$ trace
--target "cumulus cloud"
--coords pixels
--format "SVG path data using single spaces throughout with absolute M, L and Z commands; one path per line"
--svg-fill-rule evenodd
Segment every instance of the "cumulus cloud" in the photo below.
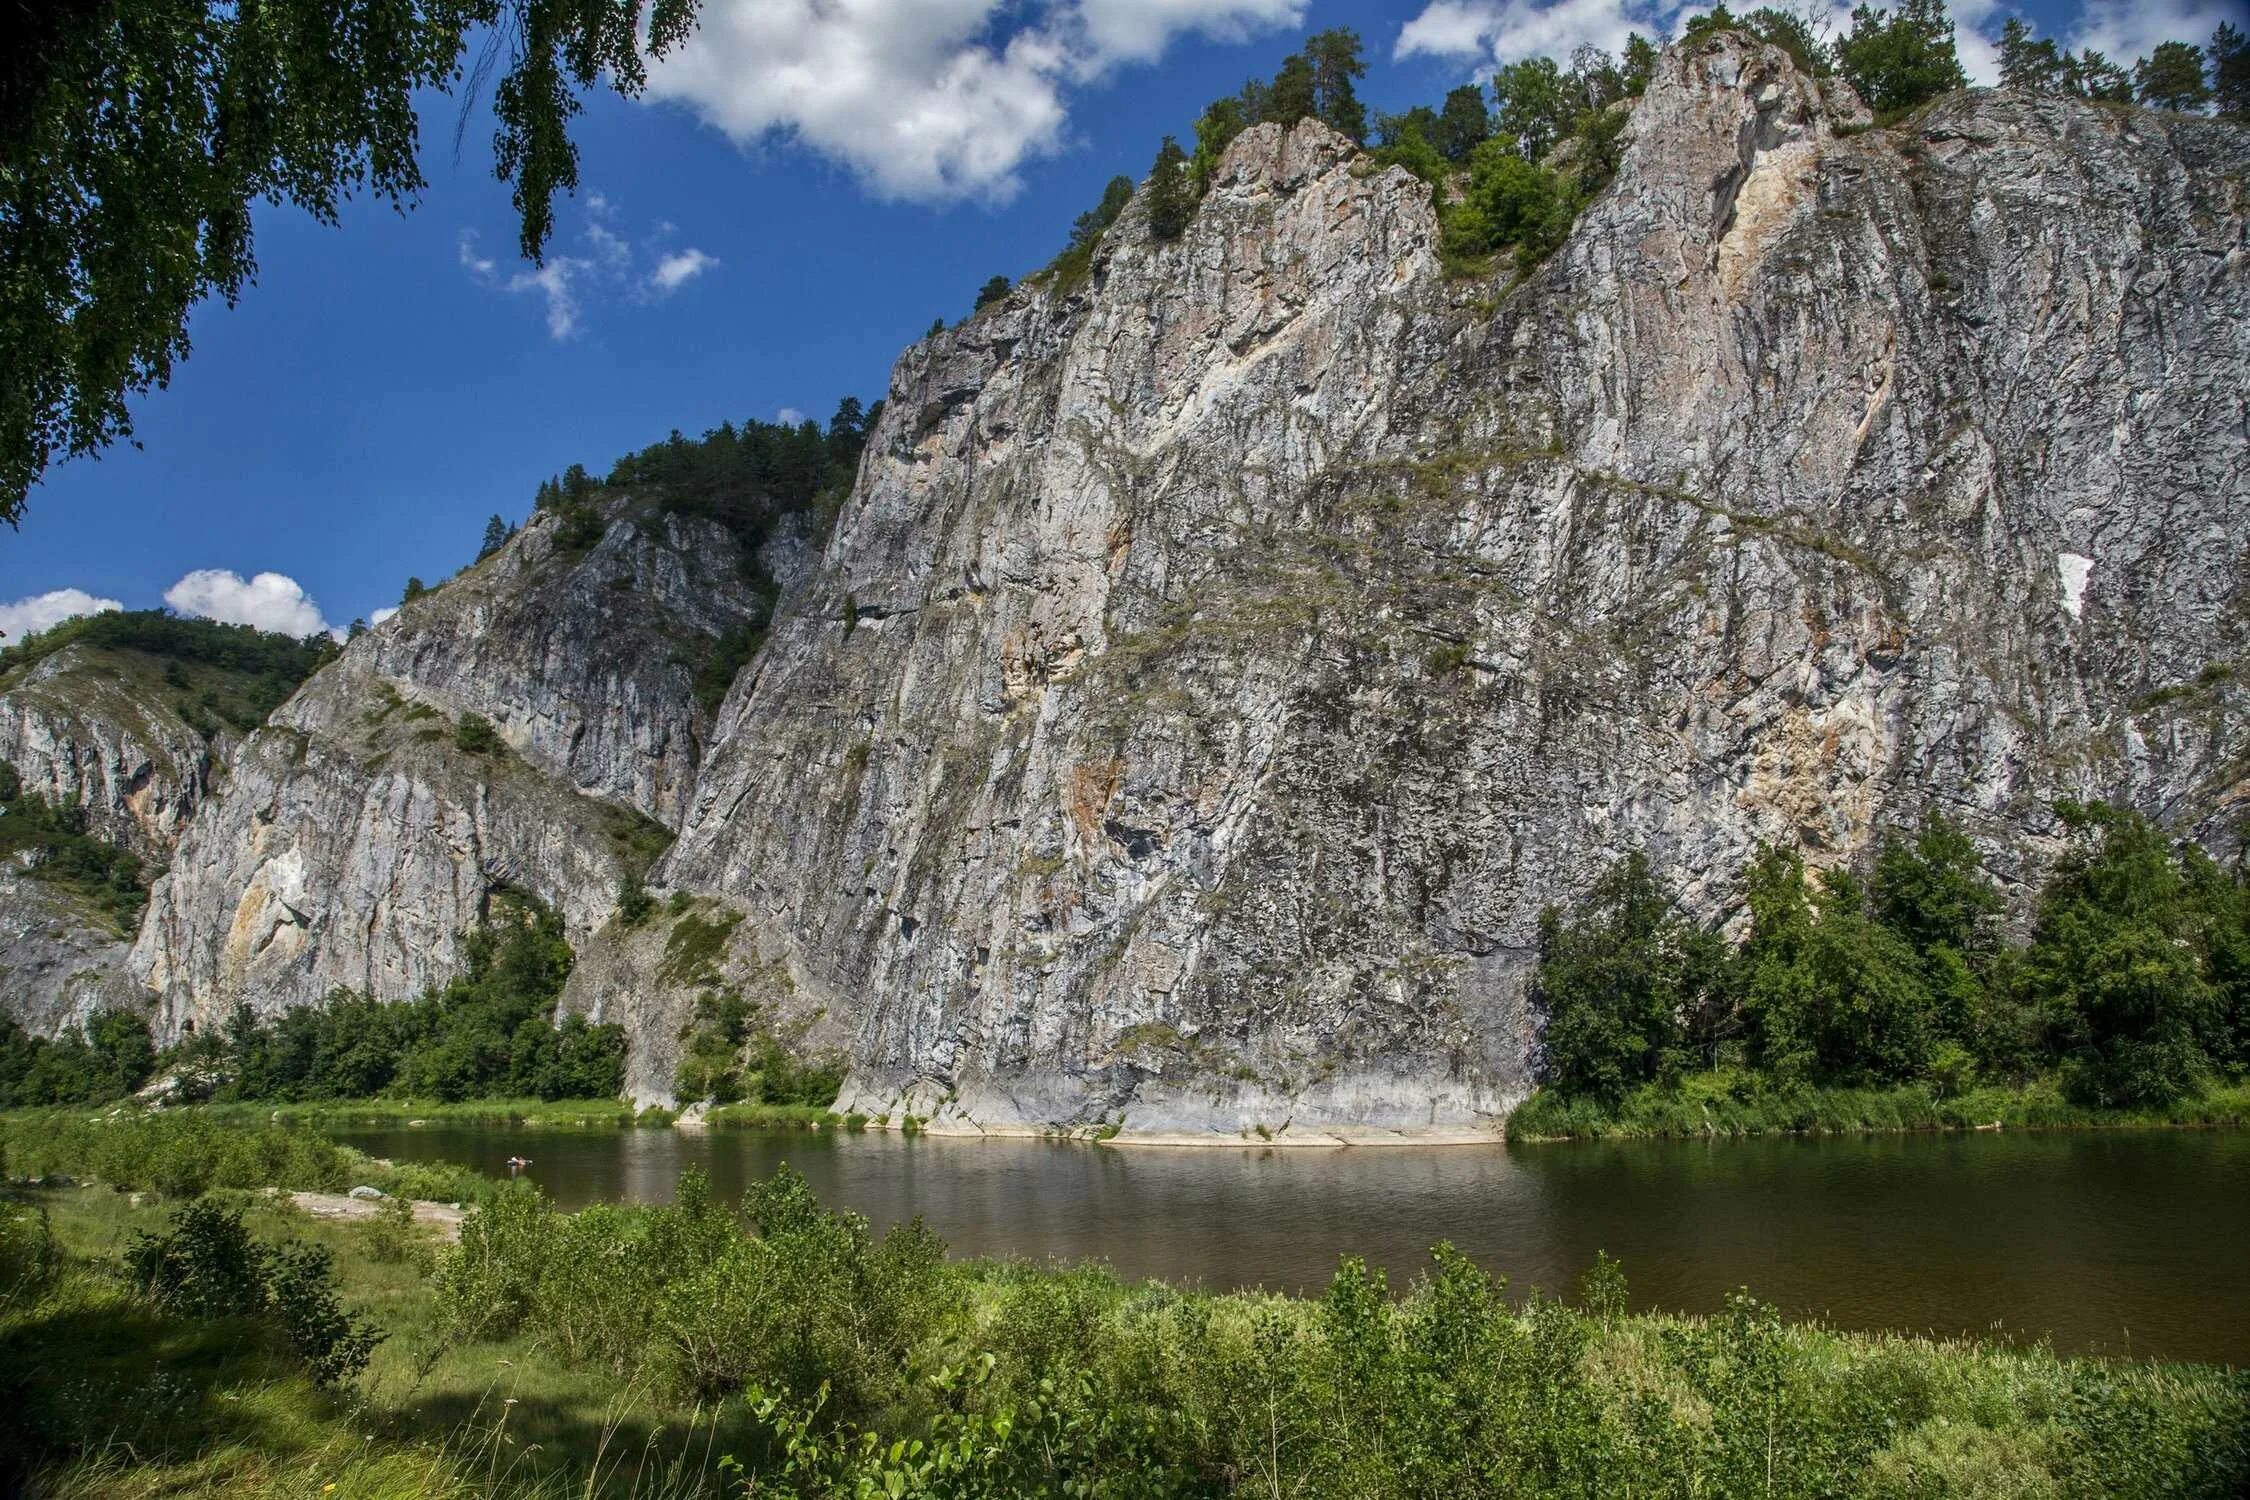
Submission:
M 781 424 L 791 426 L 799 425 L 806 420 L 806 414 L 802 411 L 793 407 L 785 406 L 777 412 L 776 421 Z
M 1634 31 L 1655 39 L 1670 37 L 1687 16 L 1709 8 L 1705 6 L 1684 8 L 1639 0 L 1561 0 L 1544 5 L 1528 0 L 1434 0 L 1402 28 L 1393 51 L 1396 57 L 1431 56 L 1472 60 L 1481 66 L 1545 54 L 1565 63 L 1574 49 L 1588 44 L 1617 54 Z
M 745 146 L 774 137 L 791 139 L 850 168 L 877 196 L 911 201 L 1002 200 L 1017 190 L 1021 165 L 1061 146 L 1067 121 L 1066 88 L 1093 82 L 1121 64 L 1153 62 L 1181 34 L 1228 40 L 1302 21 L 1306 0 L 1048 0 L 1037 20 L 1001 38 L 1001 25 L 1019 9 L 1011 0 L 709 0 L 691 37 L 651 71 L 649 95 L 683 105 Z
M 246 580 L 239 574 L 227 569 L 199 569 L 188 573 L 164 593 L 165 604 L 182 613 L 300 638 L 317 633 L 335 634 L 315 602 L 293 578 L 274 572 L 262 572 Z
M 660 294 L 667 294 L 706 271 L 718 266 L 718 260 L 697 248 L 690 247 L 682 251 L 664 256 L 658 263 L 650 277 L 650 285 Z
M 368 617 L 370 627 L 380 626 L 393 617 L 399 612 L 398 607 L 394 606 L 376 608 Z
M 0 606 L 0 635 L 10 642 L 18 642 L 28 635 L 48 629 L 69 619 L 89 614 L 121 610 L 124 606 L 119 600 L 94 596 L 72 586 L 26 597 Z

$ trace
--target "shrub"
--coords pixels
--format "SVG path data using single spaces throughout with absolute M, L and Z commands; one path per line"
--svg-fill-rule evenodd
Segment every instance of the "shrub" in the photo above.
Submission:
M 238 1209 L 202 1200 L 175 1210 L 167 1233 L 137 1235 L 126 1254 L 127 1269 L 140 1292 L 168 1314 L 196 1319 L 261 1317 L 276 1328 L 319 1386 L 331 1387 L 347 1383 L 364 1369 L 381 1334 L 370 1325 L 344 1313 L 338 1300 L 330 1251 L 316 1245 L 265 1246 L 250 1238 Z
M 457 748 L 468 754 L 483 756 L 497 754 L 505 748 L 505 742 L 487 718 L 473 713 L 464 713 L 457 724 L 454 737 Z

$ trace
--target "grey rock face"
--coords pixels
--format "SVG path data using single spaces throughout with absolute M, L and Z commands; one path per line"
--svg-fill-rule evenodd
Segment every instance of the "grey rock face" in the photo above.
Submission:
M 459 941 L 502 887 L 527 891 L 558 909 L 574 944 L 584 944 L 613 911 L 619 882 L 662 848 L 694 777 L 706 728 L 692 680 L 715 638 L 759 608 L 741 549 L 724 529 L 627 502 L 611 505 L 605 535 L 583 555 L 562 551 L 554 518 L 539 517 L 498 553 L 354 642 L 240 748 L 225 791 L 202 809 L 157 888 L 133 954 L 133 970 L 159 995 L 165 1035 L 246 1002 L 263 1013 L 320 1000 L 337 985 L 388 999 L 408 998 L 458 972 Z M 506 749 L 477 755 L 461 748 L 459 725 L 470 714 L 490 721 Z
M 127 946 L 98 915 L 82 909 L 65 891 L 7 868 L 0 868 L 0 1012 L 34 1035 L 50 1038 L 82 1025 L 101 1009 L 145 1007 L 147 996 L 126 974 Z
M 1645 848 L 1701 913 L 1727 915 L 1737 871 L 1769 840 L 1842 862 L 1933 805 L 1967 824 L 2005 875 L 2031 876 L 2053 852 L 2055 796 L 2119 798 L 2214 843 L 2240 828 L 2246 741 L 2239 673 L 2250 543 L 2250 250 L 2243 185 L 2250 133 L 2207 121 L 1985 92 L 1949 97 L 1908 127 L 1872 132 L 1849 90 L 1802 78 L 1780 53 L 1727 36 L 1672 49 L 1633 116 L 1620 172 L 1556 254 L 1521 281 L 1446 279 L 1427 192 L 1315 124 L 1246 133 L 1181 241 L 1154 243 L 1136 203 L 1075 288 L 1033 285 L 902 357 L 858 484 L 820 566 L 731 694 L 662 878 L 747 914 L 740 946 L 792 975 L 793 1005 L 847 1039 L 856 1063 L 845 1106 L 933 1115 L 941 1129 L 1121 1126 L 1138 1134 L 1454 1134 L 1485 1129 L 1527 1090 L 1537 1025 L 1523 998 L 1537 918 L 1630 848 Z
M 0 698 L 0 758 L 14 765 L 26 787 L 55 803 L 74 796 L 86 813 L 88 831 L 158 863 L 166 858 L 236 742 L 228 733 L 211 742 L 181 718 L 135 669 L 141 664 L 75 643 L 38 663 Z

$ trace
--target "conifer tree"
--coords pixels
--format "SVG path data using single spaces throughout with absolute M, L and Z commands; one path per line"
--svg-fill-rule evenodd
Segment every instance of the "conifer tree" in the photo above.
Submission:
M 1163 140 L 1152 170 L 1149 192 L 1149 217 L 1152 235 L 1161 240 L 1177 239 L 1184 232 L 1193 216 L 1196 202 L 1186 171 L 1186 156 L 1173 137 L 1166 135 Z
M 2158 45 L 2150 56 L 2135 63 L 2133 77 L 2138 100 L 2143 106 L 2180 112 L 2197 112 L 2211 102 L 2212 93 L 2204 77 L 2202 52 L 2188 43 L 2168 40 Z
M 2222 22 L 2215 31 L 2208 49 L 2212 78 L 2212 100 L 2219 115 L 2225 118 L 2250 118 L 2250 38 L 2233 25 Z

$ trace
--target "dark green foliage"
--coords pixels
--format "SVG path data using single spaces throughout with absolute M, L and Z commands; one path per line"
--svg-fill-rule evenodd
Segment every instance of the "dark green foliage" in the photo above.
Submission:
M 127 397 L 164 385 L 187 350 L 189 309 L 213 294 L 231 303 L 254 277 L 252 204 L 289 203 L 330 224 L 358 191 L 403 207 L 420 195 L 418 93 L 457 86 L 472 39 L 505 63 L 493 96 L 497 175 L 513 184 L 523 254 L 536 261 L 552 230 L 552 196 L 577 186 L 577 151 L 567 131 L 581 92 L 601 81 L 629 96 L 644 84 L 644 57 L 668 51 L 691 27 L 696 0 L 273 0 L 250 6 L 216 0 L 139 0 L 126 4 L 57 1 L 9 7 L 8 44 L 0 52 L 1 264 L 7 268 L 0 320 L 0 521 L 16 521 L 28 490 L 53 459 L 94 453 L 131 431 Z
M 2211 102 L 2212 92 L 2204 76 L 2202 53 L 2192 44 L 2179 41 L 2160 42 L 2149 57 L 2136 62 L 2131 73 L 2138 102 L 2149 107 L 2184 112 L 2200 111 Z
M 1244 130 L 1257 121 L 1242 96 L 1228 96 L 1213 102 L 1198 120 L 1196 127 L 1196 143 L 1191 165 L 1191 185 L 1199 198 L 1207 191 L 1224 151 Z
M 489 720 L 475 713 L 464 713 L 456 725 L 454 738 L 455 746 L 465 754 L 489 757 L 505 750 L 505 743 Z
M 765 1016 L 730 985 L 710 984 L 698 993 L 690 1021 L 682 1031 L 682 1054 L 675 1078 L 675 1095 L 684 1103 L 703 1101 L 721 1105 L 741 1102 L 825 1107 L 834 1101 L 845 1077 L 843 1059 L 831 1054 L 800 1060 L 773 1031 Z
M 479 545 L 477 560 L 482 561 L 498 551 L 513 534 L 514 530 L 499 514 L 493 514 L 488 520 Z
M 1366 66 L 1361 57 L 1362 43 L 1358 33 L 1348 28 L 1333 28 L 1314 34 L 1306 40 L 1305 55 L 1310 61 L 1314 96 L 1313 113 L 1324 122 L 1357 143 L 1367 136 L 1367 121 L 1364 107 L 1355 95 L 1355 81 L 1365 76 Z
M 1012 284 L 1005 275 L 994 275 L 982 286 L 977 294 L 974 305 L 975 310 L 981 310 L 988 305 L 1005 299 L 1011 289 Z
M 1719 972 L 1719 946 L 1679 914 L 1643 855 L 1635 853 L 1601 878 L 1571 920 L 1551 908 L 1541 918 L 1535 999 L 1546 1015 L 1541 1076 L 1566 1091 L 1614 1100 L 1640 1084 L 1671 1075 L 1681 1067 L 1686 1046 L 1686 1018 L 1701 1011 Z
M 401 604 L 411 603 L 424 596 L 429 590 L 418 576 L 409 576 L 403 590 Z
M 2160 831 L 2134 812 L 2098 805 L 2061 808 L 2074 842 L 2041 895 L 2034 937 L 2022 960 L 2022 979 L 2044 1009 L 2056 1043 L 2070 1068 L 2073 1093 L 2088 1102 L 2111 1106 L 2151 1104 L 2189 1093 L 2210 1061 L 2204 1046 L 2226 1031 L 2225 996 L 2211 978 L 2205 929 L 2212 914 L 2210 897 L 2199 902 L 2179 859 Z
M 1470 182 L 1462 201 L 1448 208 L 1443 218 L 1446 249 L 1455 255 L 1480 256 L 1511 248 L 1519 250 L 1527 262 L 1536 262 L 1562 243 L 1582 201 L 1573 181 L 1516 153 L 1505 139 L 1495 136 L 1472 153 Z
M 1430 139 L 1431 143 L 1449 163 L 1465 164 L 1471 153 L 1491 135 L 1491 118 L 1481 90 L 1476 84 L 1464 84 L 1447 93 Z
M 1645 37 L 1637 33 L 1631 33 L 1623 47 L 1620 71 L 1622 85 L 1627 96 L 1637 96 L 1642 93 L 1652 75 L 1660 55 L 1658 48 Z
M 1049 267 L 1059 288 L 1068 289 L 1090 270 L 1093 255 L 1107 231 L 1130 202 L 1135 186 L 1131 178 L 1120 175 L 1109 180 L 1099 203 L 1074 221 L 1068 245 Z
M 57 806 L 24 787 L 12 763 L 0 760 L 0 860 L 13 868 L 26 868 L 32 877 L 68 890 L 110 922 L 122 936 L 136 928 L 146 901 L 147 887 L 140 861 L 134 855 L 89 834 L 83 810 L 73 795 Z
M 363 1370 L 382 1334 L 371 1325 L 343 1312 L 336 1287 L 331 1254 L 325 1247 L 305 1244 L 278 1246 L 261 1245 L 247 1233 L 240 1208 L 222 1206 L 206 1198 L 176 1209 L 165 1235 L 139 1234 L 125 1253 L 127 1270 L 140 1292 L 166 1313 L 190 1319 L 259 1318 L 273 1327 L 318 1385 L 331 1388 L 347 1384 Z
M 628 928 L 637 927 L 650 916 L 654 909 L 654 904 L 640 875 L 629 870 L 621 881 L 618 895 L 617 910 L 618 920 Z
M 1942 0 L 1902 0 L 1894 12 L 1862 4 L 1854 10 L 1852 29 L 1835 43 L 1836 67 L 1879 117 L 1895 117 L 1953 89 L 1965 87 L 1967 80 L 1956 53 L 1953 24 Z
M 1160 240 L 1176 239 L 1184 233 L 1194 214 L 1196 198 L 1188 178 L 1186 155 L 1171 136 L 1165 136 L 1155 160 L 1150 180 L 1148 210 L 1151 233 Z
M 1578 93 L 1553 58 L 1533 57 L 1503 66 L 1496 73 L 1491 84 L 1496 102 L 1494 132 L 1518 157 L 1535 163 L 1568 134 L 1582 104 Z
M 2250 38 L 2230 23 L 2222 22 L 2216 29 L 2207 50 L 2211 69 L 2212 102 L 2221 118 L 2240 119 L 2250 115 Z
M 1960 830 L 1933 814 L 1911 838 L 1887 837 L 1866 886 L 1846 870 L 1828 869 L 1814 882 L 1793 850 L 1765 849 L 1744 877 L 1747 930 L 1731 957 L 1720 958 L 1715 937 L 1685 928 L 1636 855 L 1603 877 L 1573 919 L 1547 914 L 1534 993 L 1549 1013 L 1543 1077 L 1556 1091 L 1524 1128 L 1576 1134 L 1572 1100 L 1611 1106 L 1636 1090 L 1636 1116 L 1663 1112 L 1647 1090 L 1686 1066 L 1737 1070 L 1750 1095 L 1710 1103 L 1786 1116 L 1803 1085 L 1869 1092 L 1917 1084 L 1928 1107 L 1979 1086 L 2057 1072 L 2078 1106 L 2110 1110 L 2158 1111 L 2202 1090 L 2206 1081 L 2250 1072 L 2250 879 L 2192 846 L 2176 847 L 2140 815 L 2107 807 L 2061 806 L 2074 843 L 2041 892 L 2031 942 L 2012 948 L 2001 940 L 2001 897 Z
M 767 634 L 766 619 L 734 626 L 715 640 L 707 657 L 696 666 L 693 689 L 696 700 L 707 716 L 715 715 L 739 674 L 763 645 Z M 768 598 L 766 607 L 770 612 L 771 602 Z
M 213 1050 L 212 1066 L 229 1080 L 219 1090 L 220 1099 L 291 1101 L 365 1098 L 388 1094 L 453 1101 L 483 1097 L 610 1098 L 622 1087 L 626 1042 L 620 1026 L 589 1024 L 577 1014 L 555 1020 L 555 1005 L 573 961 L 559 918 L 545 908 L 511 902 L 464 942 L 464 974 L 417 1001 L 387 1003 L 338 990 L 320 1007 L 295 1007 L 266 1022 L 240 1009 Z
M 154 1071 L 156 1054 L 145 1019 L 128 1011 L 111 1009 L 94 1014 L 83 1028 L 71 1029 L 54 1041 L 28 1035 L 14 1019 L 0 1014 L 0 1108 L 104 1103 L 128 1096 L 141 1087 Z
M 540 505 L 561 511 L 569 530 L 576 507 L 588 516 L 584 531 L 558 539 L 566 551 L 583 551 L 600 539 L 600 524 L 592 500 L 605 492 L 650 493 L 667 512 L 711 519 L 727 529 L 747 552 L 755 553 L 785 521 L 801 516 L 813 518 L 822 530 L 855 479 L 860 455 L 881 404 L 869 412 L 854 399 L 842 406 L 826 431 L 810 419 L 795 425 L 749 420 L 739 426 L 727 422 L 692 441 L 675 430 L 662 442 L 619 459 L 605 481 L 595 481 L 576 468 L 542 486 Z

